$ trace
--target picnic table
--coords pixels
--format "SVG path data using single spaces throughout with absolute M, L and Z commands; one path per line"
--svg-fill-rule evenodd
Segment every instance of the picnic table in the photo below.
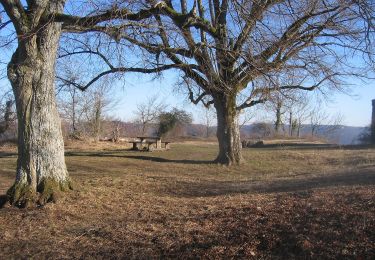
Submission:
M 149 136 L 141 136 L 137 137 L 138 140 L 129 142 L 133 144 L 132 150 L 144 150 L 151 151 L 155 149 L 160 150 L 168 150 L 169 148 L 169 143 L 171 142 L 163 142 L 161 141 L 161 137 Z M 162 144 L 164 144 L 164 147 L 162 147 Z

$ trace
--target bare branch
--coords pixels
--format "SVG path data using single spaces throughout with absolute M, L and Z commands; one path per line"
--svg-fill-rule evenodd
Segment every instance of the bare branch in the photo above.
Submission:
M 267 98 L 262 98 L 264 99 L 252 100 L 248 100 L 242 104 L 236 107 L 236 110 L 239 111 L 243 110 L 243 109 L 251 107 L 256 105 L 259 104 L 265 103 L 267 100 Z

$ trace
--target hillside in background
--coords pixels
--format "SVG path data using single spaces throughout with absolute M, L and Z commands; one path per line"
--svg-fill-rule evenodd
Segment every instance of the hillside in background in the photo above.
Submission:
M 314 136 L 315 138 L 324 139 L 328 142 L 342 145 L 357 144 L 359 135 L 365 130 L 365 127 L 337 126 L 333 131 L 331 126 L 323 125 L 318 127 Z M 169 133 L 166 138 L 180 137 L 211 138 L 215 138 L 216 134 L 216 126 L 212 126 L 207 129 L 207 126 L 200 124 L 189 124 L 187 125 L 181 126 Z M 273 125 L 262 123 L 262 127 L 259 127 L 259 124 L 255 124 L 245 125 L 241 127 L 241 139 L 253 138 L 257 139 L 272 138 L 274 135 Z M 140 135 L 139 132 L 140 126 L 133 123 L 122 123 L 122 136 L 131 137 L 135 137 Z M 300 132 L 300 137 L 311 137 L 311 125 L 302 125 Z M 146 135 L 152 136 L 157 134 L 157 125 L 155 124 L 149 127 Z M 288 133 L 289 126 L 287 124 L 284 128 L 286 133 Z M 108 135 L 112 132 L 108 131 Z
M 324 125 L 323 126 L 319 126 L 314 135 L 314 138 L 323 139 L 330 143 L 344 145 L 353 144 L 357 144 L 359 135 L 365 130 L 365 127 L 339 126 L 335 127 L 334 131 L 332 130 L 332 126 Z M 200 124 L 190 124 L 186 125 L 180 126 L 169 132 L 165 138 L 172 139 L 182 137 L 205 138 L 216 139 L 216 126 L 211 126 L 207 128 L 207 126 Z M 101 139 L 107 140 L 112 138 L 114 130 L 117 129 L 120 137 L 136 137 L 142 135 L 140 131 L 141 127 L 139 124 L 117 121 L 104 121 L 102 125 Z M 275 137 L 274 128 L 273 124 L 261 123 L 254 123 L 256 124 L 245 125 L 241 127 L 241 139 L 267 139 Z M 16 126 L 14 126 L 8 131 L 0 135 L 0 141 L 9 140 L 16 140 Z M 300 138 L 311 138 L 311 131 L 312 129 L 310 125 L 303 125 L 300 130 Z M 158 128 L 157 124 L 151 124 L 144 135 L 149 136 L 156 136 Z M 69 138 L 69 130 L 70 128 L 68 124 L 63 124 L 63 130 L 65 138 Z M 280 132 L 282 136 L 288 137 L 289 126 L 287 125 Z M 295 138 L 298 133 L 294 133 Z
M 322 125 L 324 126 L 320 126 L 315 135 L 315 137 L 326 139 L 328 142 L 343 145 L 354 144 L 358 143 L 358 138 L 361 133 L 365 130 L 365 127 L 340 126 L 339 125 L 335 131 L 330 130 L 333 126 Z M 254 124 L 246 125 L 241 128 L 241 134 L 245 136 L 250 136 L 256 134 L 256 129 L 254 129 Z M 300 132 L 300 137 L 311 137 L 311 130 L 312 130 L 310 125 L 303 125 Z M 285 126 L 287 132 L 290 126 Z M 269 127 L 272 129 L 273 126 L 270 123 Z
M 318 128 L 314 137 L 319 138 L 326 139 L 328 142 L 343 145 L 353 144 L 357 144 L 359 135 L 365 130 L 365 127 L 339 126 L 333 131 L 331 126 L 323 125 Z M 249 125 L 245 125 L 241 127 L 241 136 L 243 139 L 250 138 L 262 139 L 263 138 L 270 138 L 274 135 L 273 130 L 273 124 L 266 124 L 268 129 L 261 128 L 256 124 L 251 124 Z M 192 124 L 188 126 L 187 125 L 185 133 L 189 136 L 205 137 L 207 130 L 206 126 L 198 124 Z M 303 125 L 300 131 L 300 137 L 311 137 L 311 130 L 312 130 L 310 125 Z M 209 128 L 209 136 L 215 136 L 216 131 L 216 127 L 214 126 Z M 288 133 L 289 126 L 285 126 L 285 132 Z
M 359 135 L 365 130 L 365 127 L 356 127 L 346 126 L 342 126 L 338 132 L 336 133 L 337 143 L 340 144 L 346 145 L 347 144 L 357 144 Z

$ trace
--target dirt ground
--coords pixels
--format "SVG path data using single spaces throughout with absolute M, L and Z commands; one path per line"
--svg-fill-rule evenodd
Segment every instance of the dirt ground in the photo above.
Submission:
M 133 152 L 119 146 L 67 147 L 66 160 L 70 174 L 75 183 L 75 190 L 67 193 L 56 203 L 33 209 L 18 209 L 5 204 L 0 210 L 0 259 L 34 258 L 39 259 L 96 258 L 103 259 L 134 258 L 188 258 L 305 259 L 315 258 L 356 259 L 375 259 L 375 148 L 368 147 L 328 148 L 318 149 L 313 147 L 244 149 L 245 164 L 239 166 L 227 167 L 211 163 L 217 151 L 217 145 L 210 143 L 173 144 L 171 151 L 143 152 Z M 0 195 L 5 193 L 12 183 L 15 175 L 16 151 L 10 147 L 0 149 Z

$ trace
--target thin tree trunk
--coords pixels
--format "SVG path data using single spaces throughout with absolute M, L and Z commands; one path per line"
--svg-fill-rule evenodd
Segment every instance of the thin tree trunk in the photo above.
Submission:
M 3 124 L 0 125 L 0 135 L 3 134 L 10 128 L 12 119 L 12 111 L 13 101 L 9 100 L 8 100 L 5 105 L 4 117 L 4 121 Z
M 142 136 L 145 136 L 146 134 L 146 123 L 143 123 L 142 126 Z
M 209 112 L 208 107 L 205 112 L 206 114 L 206 137 L 208 140 L 209 136 L 210 124 Z
M 217 136 L 219 144 L 219 153 L 215 161 L 219 163 L 229 165 L 236 164 L 240 164 L 243 160 L 241 152 L 240 132 L 238 122 L 238 114 L 236 108 L 236 101 L 235 96 L 216 95 L 214 99 L 214 105 L 216 109 L 217 113 Z
M 276 110 L 276 114 L 275 129 L 276 134 L 279 134 L 279 131 L 282 119 L 281 121 L 281 109 L 282 103 L 279 101 L 277 104 Z
M 289 115 L 289 136 L 292 136 L 293 134 L 293 132 L 292 121 L 293 123 L 292 118 L 292 112 L 290 112 Z
M 98 142 L 100 138 L 101 127 L 101 123 L 102 105 L 101 96 L 98 94 L 96 94 L 95 99 L 95 108 L 93 122 L 94 137 L 96 142 Z
M 15 94 L 18 120 L 18 156 L 16 178 L 14 185 L 8 191 L 8 197 L 11 204 L 21 207 L 25 207 L 35 204 L 43 204 L 56 199 L 56 195 L 61 191 L 71 188 L 71 184 L 69 179 L 64 157 L 64 146 L 60 120 L 56 105 L 54 83 L 56 54 L 61 30 L 60 25 L 52 23 L 46 25 L 41 31 L 19 40 L 19 47 L 13 55 L 8 67 L 8 76 Z
M 72 121 L 73 135 L 75 136 L 77 132 L 76 121 L 76 90 L 75 88 L 71 91 L 73 91 L 72 96 Z
M 301 127 L 302 123 L 301 125 L 301 121 L 299 118 L 298 122 L 297 135 L 298 138 L 300 138 L 300 133 Z

